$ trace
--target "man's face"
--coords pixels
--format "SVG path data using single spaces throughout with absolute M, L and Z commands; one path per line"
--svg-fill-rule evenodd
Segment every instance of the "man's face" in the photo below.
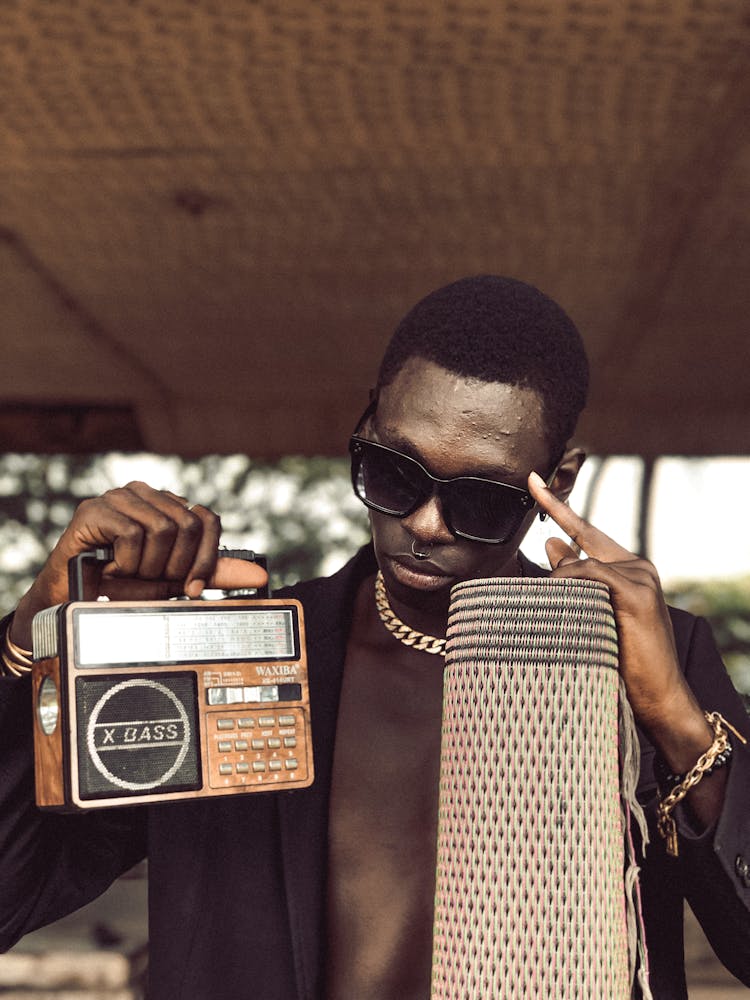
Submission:
M 375 415 L 362 430 L 365 437 L 412 456 L 436 477 L 480 476 L 525 489 L 528 473 L 533 469 L 547 476 L 552 461 L 544 435 L 542 403 L 536 391 L 512 385 L 483 382 L 456 375 L 429 361 L 410 358 L 391 384 L 381 391 Z M 454 536 L 447 527 L 439 498 L 434 495 L 413 513 L 402 519 L 370 510 L 374 549 L 389 592 L 401 606 L 428 611 L 446 610 L 451 586 L 462 580 L 516 574 L 516 551 L 535 514 L 531 510 L 514 536 L 503 544 L 480 543 Z M 417 560 L 412 553 L 412 541 L 418 551 L 431 550 L 428 560 Z

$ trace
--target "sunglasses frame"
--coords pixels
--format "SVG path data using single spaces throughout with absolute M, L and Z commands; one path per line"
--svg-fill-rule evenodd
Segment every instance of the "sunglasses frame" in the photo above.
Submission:
M 501 538 L 487 538 L 456 529 L 452 524 L 450 498 L 441 493 L 441 488 L 457 482 L 477 482 L 498 487 L 517 495 L 520 508 L 525 508 L 526 512 L 533 510 L 536 502 L 527 490 L 510 484 L 481 477 L 462 476 L 445 479 L 434 476 L 416 459 L 397 450 L 354 434 L 349 440 L 349 449 L 352 460 L 351 469 L 352 485 L 356 496 L 369 508 L 401 519 L 408 516 L 424 504 L 429 497 L 436 494 L 441 501 L 445 523 L 453 535 L 472 541 L 488 544 L 505 544 L 516 533 L 525 514 L 521 516 L 517 526 L 507 535 Z M 402 513 L 398 513 L 362 497 L 357 489 L 357 479 L 363 456 L 364 446 L 374 448 L 395 456 L 416 466 L 433 485 L 430 494 L 418 496 L 409 509 Z M 372 411 L 368 406 L 368 410 L 356 426 L 359 427 Z

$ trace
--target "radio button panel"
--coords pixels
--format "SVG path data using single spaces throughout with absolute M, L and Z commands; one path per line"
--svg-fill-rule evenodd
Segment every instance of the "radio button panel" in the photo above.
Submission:
M 242 716 L 232 716 L 229 705 L 224 705 L 218 710 L 206 714 L 207 738 L 206 742 L 209 783 L 212 788 L 227 788 L 249 784 L 255 786 L 266 784 L 271 788 L 279 784 L 303 782 L 308 778 L 306 759 L 298 755 L 298 736 L 304 733 L 305 721 L 303 708 L 285 708 L 283 713 L 269 715 L 262 709 L 255 713 L 244 708 Z M 251 740 L 241 738 L 238 732 L 233 740 L 227 740 L 224 734 L 231 729 L 254 730 L 256 734 Z

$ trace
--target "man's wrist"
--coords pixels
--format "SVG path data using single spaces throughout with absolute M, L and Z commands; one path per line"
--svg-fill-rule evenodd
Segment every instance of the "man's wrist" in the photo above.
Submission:
M 12 613 L 0 621 L 0 676 L 8 677 L 17 679 L 30 674 L 32 667 L 32 654 L 31 650 L 20 646 L 11 640 L 10 631 L 14 616 Z
M 693 811 L 706 827 L 717 818 L 723 796 L 723 789 L 726 782 L 726 775 L 722 774 L 721 795 L 716 794 L 718 790 L 715 786 L 707 797 L 700 792 L 707 788 L 705 779 L 728 763 L 732 753 L 730 733 L 744 744 L 746 739 L 718 712 L 705 712 L 704 716 L 712 730 L 713 738 L 710 746 L 684 775 L 673 775 L 677 782 L 663 794 L 657 809 L 659 833 L 666 842 L 667 853 L 674 857 L 679 855 L 677 828 L 674 810 L 688 795 L 692 794 L 691 806 Z
M 688 688 L 683 695 L 672 700 L 668 707 L 653 715 L 646 727 L 649 736 L 669 772 L 677 774 L 689 771 L 701 755 L 711 746 L 714 734 L 702 710 Z

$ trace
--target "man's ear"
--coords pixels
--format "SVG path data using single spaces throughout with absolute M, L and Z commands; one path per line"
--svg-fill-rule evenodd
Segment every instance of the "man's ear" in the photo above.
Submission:
M 566 502 L 572 491 L 581 468 L 586 458 L 586 453 L 582 448 L 574 447 L 565 451 L 549 484 L 549 488 L 559 500 Z

